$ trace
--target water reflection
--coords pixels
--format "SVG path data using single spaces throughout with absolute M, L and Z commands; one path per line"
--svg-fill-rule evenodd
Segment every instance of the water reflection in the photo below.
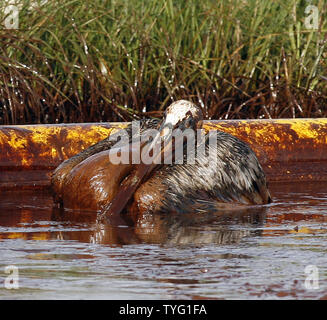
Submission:
M 307 224 L 314 220 L 314 226 L 327 222 L 327 218 L 325 214 L 327 200 L 325 190 L 326 184 L 322 182 L 317 182 L 310 184 L 289 184 L 282 187 L 278 183 L 270 187 L 275 200 L 273 204 L 265 206 L 251 207 L 241 210 L 225 212 L 198 213 L 181 215 L 173 214 L 146 214 L 137 217 L 122 215 L 120 226 L 97 222 L 95 213 L 64 211 L 53 207 L 52 195 L 46 190 L 26 190 L 2 192 L 0 196 L 0 239 L 10 239 L 17 238 L 29 240 L 48 240 L 52 239 L 73 240 L 86 243 L 93 243 L 111 245 L 121 245 L 147 243 L 152 244 L 182 245 L 187 244 L 195 245 L 202 244 L 225 244 L 240 243 L 245 237 L 254 236 L 279 236 L 283 234 L 302 233 L 313 233 L 317 231 Z M 319 230 L 320 235 L 325 230 Z M 306 226 L 301 225 L 306 222 Z
M 122 222 L 120 226 L 111 225 L 106 223 L 98 223 L 94 213 L 65 211 L 52 207 L 52 197 L 47 191 L 37 192 L 26 191 L 18 193 L 12 192 L 2 195 L 0 203 L 0 238 L 19 238 L 29 240 L 41 240 L 60 239 L 111 245 L 121 245 L 143 243 L 170 244 L 219 244 L 238 243 L 245 237 L 252 235 L 260 235 L 262 228 L 251 228 L 251 226 L 259 226 L 264 223 L 268 206 L 264 206 L 247 208 L 247 209 L 230 212 L 185 214 L 186 215 L 168 214 L 146 214 L 136 217 L 125 215 L 121 215 Z
M 57 209 L 53 211 L 52 218 L 53 221 L 68 222 L 79 225 L 87 222 L 91 227 L 89 231 L 82 234 L 74 232 L 61 232 L 62 239 L 73 239 L 85 242 L 89 242 L 101 244 L 120 245 L 142 243 L 177 244 L 219 244 L 238 243 L 243 238 L 253 233 L 262 232 L 255 229 L 248 228 L 244 225 L 259 225 L 263 223 L 267 208 L 263 206 L 257 208 L 245 209 L 241 211 L 220 213 L 194 214 L 177 215 L 175 214 L 147 214 L 134 218 L 130 216 L 122 215 L 123 225 L 119 226 L 113 226 L 106 223 L 97 223 L 94 215 L 69 212 L 63 212 Z

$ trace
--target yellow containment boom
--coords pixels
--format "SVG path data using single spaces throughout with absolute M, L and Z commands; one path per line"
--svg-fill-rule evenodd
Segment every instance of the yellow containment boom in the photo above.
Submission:
M 266 173 L 268 181 L 285 181 L 308 180 L 327 181 L 327 117 L 318 119 L 288 119 L 266 120 L 241 120 L 207 121 L 203 124 L 206 130 L 221 130 L 236 136 L 250 145 L 257 155 Z M 126 127 L 126 123 L 88 123 L 84 124 L 33 125 L 13 126 L 0 126 L 0 189 L 43 187 L 49 186 L 51 172 L 63 161 L 76 154 L 91 145 L 105 138 L 110 134 Z

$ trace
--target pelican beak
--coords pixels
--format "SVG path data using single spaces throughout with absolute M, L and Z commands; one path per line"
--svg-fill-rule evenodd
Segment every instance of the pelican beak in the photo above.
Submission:
M 155 164 L 162 163 L 162 157 L 167 150 L 172 146 L 171 136 L 172 132 L 172 127 L 173 127 L 171 123 L 166 121 L 163 121 L 158 131 L 158 133 L 154 138 L 151 143 L 145 146 L 144 150 L 142 150 L 142 152 L 146 151 L 149 155 L 152 149 L 152 153 L 153 159 L 152 164 Z
M 130 174 L 123 182 L 119 190 L 112 201 L 106 205 L 100 214 L 99 218 L 101 219 L 105 217 L 110 221 L 115 221 L 114 217 L 120 214 L 124 209 L 129 201 L 133 196 L 135 192 L 140 185 L 150 174 L 156 167 L 162 163 L 163 155 L 171 154 L 173 146 L 171 137 L 172 129 L 172 125 L 165 120 L 161 125 L 157 134 L 150 143 L 143 144 L 142 153 L 146 152 L 148 154 L 152 151 L 153 159 L 151 163 L 141 163 L 136 165 L 134 170 Z M 165 144 L 162 146 L 162 141 Z

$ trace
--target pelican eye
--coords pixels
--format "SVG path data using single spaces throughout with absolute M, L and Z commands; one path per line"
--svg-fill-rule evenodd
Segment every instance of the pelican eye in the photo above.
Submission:
M 194 120 L 191 116 L 189 119 L 188 117 L 186 121 L 185 122 L 185 127 L 188 128 L 195 126 L 194 125 Z

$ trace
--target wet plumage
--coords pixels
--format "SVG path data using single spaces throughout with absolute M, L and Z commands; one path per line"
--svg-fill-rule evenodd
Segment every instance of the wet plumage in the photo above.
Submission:
M 248 145 L 232 135 L 219 131 L 214 131 L 216 143 L 210 143 L 210 152 L 209 159 L 202 154 L 195 158 L 195 163 L 190 164 L 184 159 L 181 164 L 162 164 L 154 167 L 144 175 L 138 175 L 139 181 L 131 193 L 125 194 L 128 198 L 125 204 L 120 207 L 125 211 L 138 212 L 175 212 L 179 213 L 197 211 L 222 210 L 235 208 L 246 205 L 266 204 L 271 201 L 264 173 L 255 154 Z M 116 199 L 121 192 L 122 185 L 129 183 L 129 177 L 139 170 L 139 165 L 119 165 L 108 167 L 102 170 L 103 160 L 99 160 L 106 150 L 110 150 L 119 138 L 119 132 L 114 135 L 94 145 L 72 158 L 62 163 L 53 174 L 52 183 L 56 201 L 66 207 L 65 198 L 65 193 L 69 192 L 69 203 L 74 203 L 74 192 L 79 193 L 79 187 L 83 189 L 84 198 L 91 197 L 95 203 L 101 198 L 101 205 L 93 205 L 94 209 L 99 212 L 106 210 Z M 163 121 L 153 120 L 143 120 L 140 125 L 141 129 L 140 134 L 144 135 L 149 128 L 159 128 L 161 136 L 169 136 L 169 130 L 179 128 L 183 131 L 188 128 L 194 129 L 201 127 L 202 111 L 195 105 L 187 101 L 181 100 L 172 104 L 167 110 Z M 99 185 L 105 186 L 119 169 L 122 174 L 114 185 L 117 189 L 110 197 L 106 203 L 104 190 L 99 190 L 86 186 L 90 180 L 94 179 L 92 168 L 92 160 L 100 168 L 95 170 L 106 173 L 99 176 Z M 209 152 L 209 136 L 207 132 L 203 140 L 207 152 Z M 138 137 L 132 136 L 132 127 L 130 124 L 126 130 L 129 135 L 129 142 Z M 83 207 L 81 202 L 81 209 L 88 209 Z M 79 207 L 78 202 L 74 208 Z

